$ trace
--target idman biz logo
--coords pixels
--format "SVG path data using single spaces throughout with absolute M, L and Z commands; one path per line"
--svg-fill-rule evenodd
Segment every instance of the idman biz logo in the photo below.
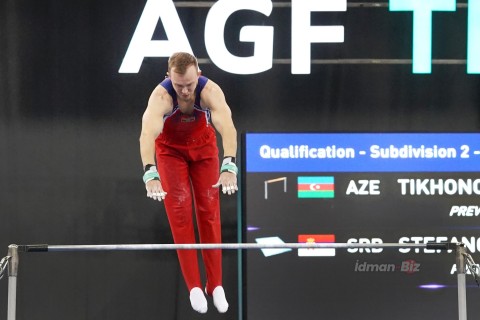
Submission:
M 360 262 L 357 260 L 355 264 L 354 272 L 403 272 L 407 274 L 412 274 L 416 273 L 420 271 L 420 264 L 414 260 L 406 260 L 401 262 L 401 264 L 377 264 L 364 262 Z

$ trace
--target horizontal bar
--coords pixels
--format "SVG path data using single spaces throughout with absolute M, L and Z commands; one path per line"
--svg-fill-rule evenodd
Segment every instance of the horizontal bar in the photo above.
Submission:
M 310 63 L 313 65 L 330 65 L 334 64 L 367 65 L 412 65 L 412 59 L 384 59 L 368 58 L 364 59 L 352 58 L 346 58 L 344 59 L 311 59 Z M 463 59 L 432 59 L 431 63 L 434 65 L 465 65 L 467 60 Z M 291 59 L 285 58 L 276 58 L 272 61 L 274 65 L 278 65 L 291 64 Z M 208 58 L 197 58 L 199 65 L 206 64 L 212 64 L 213 62 Z
M 199 244 L 121 244 L 99 245 L 29 245 L 19 246 L 19 250 L 25 252 L 56 252 L 79 251 L 141 251 L 164 250 L 202 249 L 274 249 L 279 248 L 302 249 L 335 248 L 335 249 L 352 248 L 425 248 L 451 250 L 455 246 L 464 245 L 460 243 L 393 243 L 371 244 L 347 243 L 280 243 L 270 244 L 248 243 L 201 243 Z
M 412 59 L 376 59 L 372 58 L 368 59 L 354 59 L 347 58 L 345 59 L 312 59 L 310 64 L 394 64 L 405 65 L 412 64 Z M 466 59 L 432 59 L 432 64 L 458 65 L 466 64 Z M 291 59 L 273 59 L 273 64 L 291 64 Z
M 210 8 L 217 1 L 175 1 L 174 3 L 175 7 L 190 8 Z M 388 2 L 347 2 L 347 7 L 354 8 L 388 8 L 389 6 Z M 278 8 L 290 8 L 292 3 L 283 1 L 281 2 L 272 2 L 273 7 Z M 456 6 L 458 8 L 465 8 L 469 7 L 467 3 L 457 3 Z

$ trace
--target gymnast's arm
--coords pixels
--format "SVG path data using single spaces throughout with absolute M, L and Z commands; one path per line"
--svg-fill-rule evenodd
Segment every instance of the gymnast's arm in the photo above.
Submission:
M 209 80 L 202 92 L 202 102 L 211 110 L 212 122 L 216 129 L 222 137 L 223 153 L 224 157 L 236 157 L 237 149 L 237 132 L 232 119 L 232 114 L 230 108 L 227 103 L 223 92 L 219 86 L 213 81 Z M 223 192 L 234 193 L 237 189 L 237 178 L 236 174 L 229 172 L 222 172 L 218 181 L 214 186 L 215 187 L 223 186 Z
M 165 89 L 159 84 L 153 91 L 149 99 L 147 107 L 142 118 L 142 128 L 139 141 L 140 143 L 140 153 L 142 161 L 144 167 L 150 164 L 155 165 L 155 140 L 162 131 L 163 130 L 164 122 L 163 117 L 171 111 L 172 107 L 172 99 Z M 146 183 L 147 196 L 160 201 L 165 198 L 164 192 L 160 180 L 151 180 Z M 163 194 L 161 196 L 157 194 Z

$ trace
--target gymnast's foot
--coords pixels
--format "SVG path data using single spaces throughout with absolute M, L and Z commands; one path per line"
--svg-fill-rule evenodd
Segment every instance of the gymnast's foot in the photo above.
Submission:
M 225 313 L 228 309 L 229 305 L 226 299 L 224 290 L 222 286 L 217 286 L 213 291 L 212 295 L 213 297 L 213 301 L 215 306 L 220 313 Z
M 202 291 L 199 287 L 194 287 L 190 292 L 190 301 L 193 309 L 198 312 L 201 313 L 206 313 L 208 309 L 207 302 L 207 301 Z M 228 308 L 228 303 L 227 306 Z

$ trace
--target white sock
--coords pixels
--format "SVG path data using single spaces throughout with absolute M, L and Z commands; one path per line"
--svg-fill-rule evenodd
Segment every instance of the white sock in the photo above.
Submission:
M 225 313 L 228 309 L 229 305 L 226 299 L 224 290 L 222 286 L 217 286 L 213 291 L 212 295 L 213 297 L 213 301 L 215 306 L 220 313 Z
M 194 287 L 190 292 L 190 300 L 192 308 L 196 311 L 200 313 L 206 313 L 208 309 L 207 301 L 204 295 L 202 290 L 198 287 Z

